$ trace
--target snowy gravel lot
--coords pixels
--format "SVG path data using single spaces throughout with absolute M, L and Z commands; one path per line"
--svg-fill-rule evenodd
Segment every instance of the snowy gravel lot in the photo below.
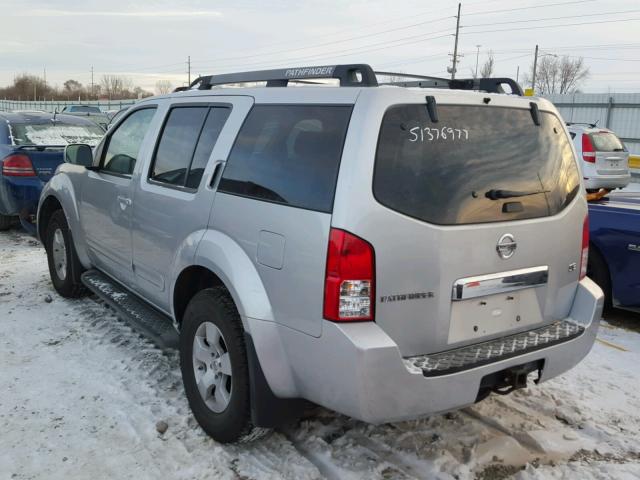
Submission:
M 104 478 L 167 479 L 302 479 L 517 478 L 640 479 L 640 316 L 616 311 L 610 322 L 604 322 L 593 350 L 583 363 L 559 379 L 505 397 L 495 396 L 462 411 L 412 422 L 371 426 L 319 408 L 309 411 L 302 421 L 250 445 L 221 446 L 204 435 L 190 415 L 180 379 L 177 354 L 161 352 L 92 298 L 69 301 L 57 296 L 49 282 L 45 253 L 35 240 L 16 230 L 0 234 L 0 479 L 100 479 Z M 162 435 L 155 430 L 157 421 L 166 421 L 169 429 Z

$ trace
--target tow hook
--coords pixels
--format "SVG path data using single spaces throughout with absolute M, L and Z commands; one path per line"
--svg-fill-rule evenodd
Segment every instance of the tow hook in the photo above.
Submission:
M 507 395 L 518 389 L 526 388 L 529 374 L 537 371 L 537 377 L 533 382 L 539 383 L 544 365 L 544 360 L 539 360 L 516 366 L 487 375 L 482 379 L 476 402 L 484 398 L 491 392 L 502 395 Z

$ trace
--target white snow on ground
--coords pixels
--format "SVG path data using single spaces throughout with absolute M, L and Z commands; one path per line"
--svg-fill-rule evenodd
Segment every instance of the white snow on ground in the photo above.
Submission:
M 512 477 L 522 480 L 555 478 L 604 479 L 640 479 L 640 327 L 630 331 L 604 322 L 592 353 L 577 367 L 558 379 L 503 397 L 497 395 L 461 411 L 410 422 L 373 426 L 318 408 L 310 410 L 301 421 L 250 445 L 222 446 L 205 436 L 190 415 L 180 379 L 177 354 L 161 352 L 92 298 L 71 301 L 60 298 L 50 286 L 44 251 L 34 239 L 16 231 L 0 234 L 0 479 L 83 479 L 87 478 L 184 479 L 399 479 L 420 478 L 459 479 L 470 478 L 493 479 Z M 164 435 L 156 431 L 156 422 L 163 420 L 170 426 Z M 640 317 L 628 314 L 631 323 Z

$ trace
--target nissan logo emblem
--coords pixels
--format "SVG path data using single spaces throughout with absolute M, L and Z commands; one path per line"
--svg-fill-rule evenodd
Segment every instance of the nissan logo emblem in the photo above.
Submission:
M 503 259 L 507 259 L 513 256 L 517 247 L 517 243 L 514 238 L 513 234 L 503 234 L 498 241 L 496 248 L 498 255 Z

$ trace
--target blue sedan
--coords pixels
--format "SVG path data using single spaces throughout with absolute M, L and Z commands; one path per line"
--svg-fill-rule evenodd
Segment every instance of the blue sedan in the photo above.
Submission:
M 89 120 L 75 116 L 37 112 L 28 112 L 12 113 L 0 112 L 0 230 L 8 229 L 19 220 L 28 229 L 36 212 L 38 201 L 42 188 L 55 172 L 57 166 L 63 162 L 63 152 L 65 145 L 72 143 L 84 143 L 96 146 L 104 134 L 104 130 Z
M 640 312 L 640 193 L 612 193 L 607 197 L 589 205 L 590 239 L 590 246 L 588 266 L 588 275 L 604 290 L 607 305 Z

